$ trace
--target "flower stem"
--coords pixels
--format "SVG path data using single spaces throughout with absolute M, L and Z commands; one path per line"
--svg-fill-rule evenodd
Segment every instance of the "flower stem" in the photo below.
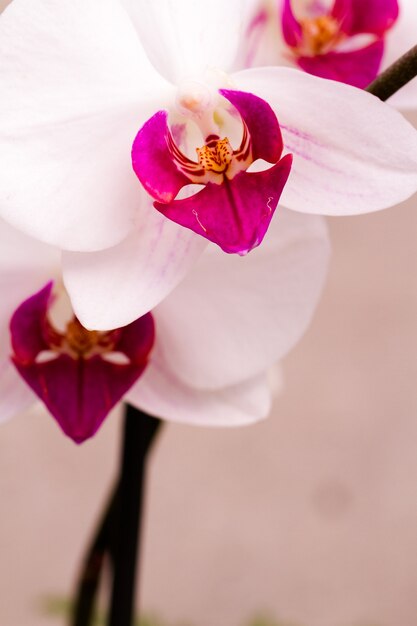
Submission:
M 116 528 L 117 536 L 114 555 L 114 568 L 113 585 L 108 626 L 132 626 L 134 611 L 134 594 L 138 556 L 137 555 L 142 512 L 145 476 L 145 458 L 160 424 L 159 420 L 128 405 L 126 411 L 119 491 L 119 503 Z
M 71 624 L 74 626 L 87 626 L 92 623 L 95 607 L 95 602 L 101 576 L 104 561 L 109 552 L 110 540 L 114 526 L 119 497 L 119 493 L 118 486 L 116 486 L 105 509 L 95 537 L 91 544 L 84 561 L 77 589 Z
M 133 619 L 135 579 L 138 545 L 144 488 L 145 466 L 147 455 L 161 422 L 155 418 L 128 405 L 126 409 L 121 468 L 119 481 L 113 491 L 89 549 L 85 558 L 78 585 L 71 626 L 91 626 L 94 614 L 95 602 L 103 566 L 106 556 L 110 559 L 114 571 L 110 619 L 109 626 L 131 626 Z
M 370 84 L 365 90 L 379 98 L 380 100 L 385 101 L 410 81 L 417 75 L 417 44 L 391 65 Z

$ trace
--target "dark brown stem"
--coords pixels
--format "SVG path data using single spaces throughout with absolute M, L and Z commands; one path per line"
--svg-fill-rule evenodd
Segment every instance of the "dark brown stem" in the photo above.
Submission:
M 417 75 L 417 44 L 391 65 L 374 80 L 365 90 L 374 95 L 384 102 L 393 95 Z

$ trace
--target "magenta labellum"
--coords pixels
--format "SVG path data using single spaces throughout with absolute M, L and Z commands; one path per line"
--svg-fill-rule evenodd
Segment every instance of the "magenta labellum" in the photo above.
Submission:
M 154 206 L 166 217 L 217 244 L 227 253 L 245 254 L 260 244 L 266 233 L 291 169 L 292 155 L 282 157 L 283 145 L 279 124 L 275 114 L 267 102 L 250 93 L 227 90 L 219 90 L 227 106 L 232 105 L 233 114 L 239 117 L 242 130 L 240 144 L 237 148 L 233 148 L 227 136 L 221 136 L 215 132 L 206 135 L 202 146 L 196 148 L 197 158 L 193 160 L 187 156 L 174 139 L 174 133 L 169 126 L 167 111 L 159 111 L 145 123 L 136 136 L 132 150 L 132 162 L 134 170 L 143 186 L 156 200 Z M 205 185 L 203 189 L 188 198 L 175 199 L 181 188 L 191 184 Z M 256 172 L 246 172 L 250 165 L 259 158 L 273 165 L 268 169 Z
M 64 332 L 57 330 L 48 315 L 53 299 L 52 291 L 53 283 L 49 282 L 45 287 L 22 303 L 13 315 L 10 324 L 13 363 L 21 376 L 46 406 L 66 434 L 78 444 L 95 434 L 109 412 L 137 380 L 145 369 L 154 340 L 154 323 L 151 314 L 147 314 L 125 327 L 106 332 L 90 331 L 84 328 L 74 315 L 67 324 Z
M 398 18 L 399 9 L 397 0 L 335 0 L 329 10 L 321 7 L 320 3 L 310 1 L 305 3 L 305 13 L 299 17 L 294 14 L 290 0 L 284 0 L 282 6 L 281 24 L 284 40 L 291 50 L 294 60 L 304 71 L 325 78 L 347 83 L 363 89 L 377 76 L 384 51 L 384 36 Z

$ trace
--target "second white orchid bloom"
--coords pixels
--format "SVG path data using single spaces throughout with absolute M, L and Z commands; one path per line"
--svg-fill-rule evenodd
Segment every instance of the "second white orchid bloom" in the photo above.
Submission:
M 228 252 L 244 254 L 262 243 L 275 212 L 279 199 L 284 207 L 302 212 L 344 215 L 379 210 L 404 200 L 417 189 L 417 133 L 399 114 L 370 95 L 349 86 L 313 77 L 288 68 L 260 68 L 229 74 L 238 45 L 244 5 L 241 0 L 214 0 L 210 4 L 197 0 L 63 0 L 14 0 L 0 18 L 0 84 L 3 96 L 0 105 L 0 214 L 15 226 L 33 236 L 64 249 L 64 279 L 77 315 L 85 326 L 103 330 L 127 324 L 153 308 L 186 275 L 209 240 Z
M 246 424 L 267 416 L 271 398 L 267 377 L 268 368 L 287 353 L 299 339 L 310 322 L 325 279 L 329 255 L 329 247 L 324 219 L 283 210 L 279 223 L 274 223 L 265 245 L 244 258 L 230 257 L 215 248 L 207 249 L 181 285 L 151 312 L 122 328 L 98 332 L 85 329 L 76 317 L 60 280 L 59 250 L 28 237 L 0 220 L 0 422 L 19 413 L 39 397 L 66 435 L 79 443 L 94 435 L 112 408 L 122 399 L 161 418 L 194 424 L 226 426 Z

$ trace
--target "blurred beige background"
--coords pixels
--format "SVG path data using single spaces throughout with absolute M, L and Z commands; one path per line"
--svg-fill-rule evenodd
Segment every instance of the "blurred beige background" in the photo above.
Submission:
M 401 206 L 370 216 L 334 219 L 330 223 L 334 254 L 327 288 L 310 331 L 285 362 L 286 385 L 269 420 L 258 425 L 235 430 L 214 430 L 168 425 L 160 436 L 151 465 L 141 590 L 143 608 L 164 618 L 169 626 L 183 620 L 197 626 L 241 626 L 259 611 L 298 626 L 417 626 L 417 198 Z M 0 626 L 59 626 L 66 620 L 44 616 L 41 603 L 46 596 L 70 596 L 80 560 L 114 475 L 118 455 L 120 416 L 114 413 L 94 440 L 78 448 L 62 436 L 52 420 L 40 409 L 3 425 L 0 434 Z

